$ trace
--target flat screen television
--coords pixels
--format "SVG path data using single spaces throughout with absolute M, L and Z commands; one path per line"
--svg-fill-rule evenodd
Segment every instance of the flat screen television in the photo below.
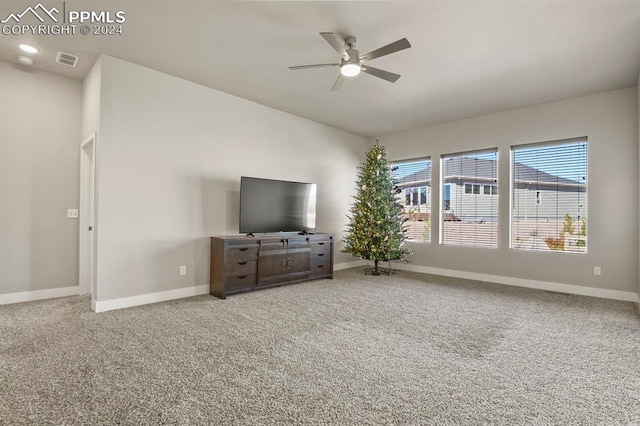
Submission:
M 241 176 L 240 205 L 240 233 L 250 234 L 259 233 L 286 232 L 302 232 L 309 233 L 315 231 L 316 203 L 316 184 L 248 177 Z

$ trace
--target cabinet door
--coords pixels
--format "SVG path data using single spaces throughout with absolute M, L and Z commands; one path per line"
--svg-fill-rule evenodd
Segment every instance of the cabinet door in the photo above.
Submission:
M 286 265 L 286 253 L 283 249 L 279 251 L 262 252 L 259 254 L 258 271 L 258 279 L 259 283 L 265 279 L 271 277 L 284 274 L 284 269 Z
M 261 252 L 259 256 L 258 269 L 258 286 L 267 286 L 302 280 L 310 275 L 310 252 L 307 247 L 302 249 L 292 249 L 284 251 Z
M 290 250 L 287 252 L 286 261 L 284 272 L 288 274 L 304 272 L 309 272 L 310 268 L 310 251 L 307 249 L 298 251 L 296 250 Z

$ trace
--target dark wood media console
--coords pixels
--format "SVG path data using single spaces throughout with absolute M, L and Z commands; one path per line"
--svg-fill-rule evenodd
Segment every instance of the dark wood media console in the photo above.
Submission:
M 248 236 L 218 237 L 211 237 L 210 288 L 210 294 L 222 299 L 231 294 L 308 280 L 323 278 L 333 278 L 333 235 L 319 233 L 306 235 L 290 234 L 252 237 Z

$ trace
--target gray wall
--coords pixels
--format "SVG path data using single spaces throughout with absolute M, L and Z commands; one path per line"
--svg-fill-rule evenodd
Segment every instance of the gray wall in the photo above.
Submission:
M 83 91 L 82 128 L 82 143 L 93 135 L 99 129 L 100 111 L 100 95 L 101 73 L 101 58 L 98 59 L 83 81 Z
M 78 208 L 79 186 L 79 152 L 82 85 L 79 81 L 35 70 L 23 70 L 12 64 L 0 61 L 0 115 L 2 124 L 0 146 L 0 294 L 78 286 L 78 220 L 65 218 L 67 208 Z
M 209 280 L 209 236 L 238 234 L 240 175 L 279 179 L 314 182 L 318 184 L 318 230 L 337 234 L 338 251 L 356 176 L 356 167 L 363 158 L 367 147 L 366 139 L 214 90 L 114 58 L 103 56 L 101 60 L 100 114 L 98 136 L 98 189 L 97 300 L 101 301 L 207 284 Z M 336 262 L 353 261 L 350 256 L 336 254 Z M 179 265 L 187 265 L 187 276 L 179 276 Z
M 638 160 L 638 88 L 623 89 L 413 130 L 381 137 L 379 141 L 388 148 L 391 161 L 429 156 L 433 159 L 433 202 L 439 199 L 440 155 L 445 154 L 498 147 L 499 153 L 499 214 L 502 219 L 499 226 L 499 249 L 441 246 L 436 243 L 414 245 L 413 265 L 576 285 L 630 292 L 638 292 L 638 231 L 639 227 Z M 587 135 L 589 142 L 589 198 L 588 225 L 589 245 L 587 255 L 514 251 L 509 249 L 509 219 L 509 186 L 509 161 L 511 145 L 573 138 Z M 432 209 L 433 223 L 439 224 L 439 209 Z M 602 267 L 602 276 L 593 276 L 593 266 Z M 435 225 L 431 241 L 438 242 L 439 230 Z

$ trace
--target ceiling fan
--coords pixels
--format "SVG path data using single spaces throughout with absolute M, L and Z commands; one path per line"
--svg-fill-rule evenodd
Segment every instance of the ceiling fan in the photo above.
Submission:
M 352 36 L 348 37 L 342 42 L 332 32 L 323 32 L 319 34 L 341 55 L 341 59 L 340 63 L 335 63 L 293 66 L 289 67 L 290 70 L 294 70 L 314 68 L 339 66 L 341 73 L 331 89 L 331 91 L 336 91 L 340 89 L 344 81 L 344 77 L 350 77 L 358 75 L 361 71 L 393 83 L 401 77 L 400 75 L 366 65 L 364 63 L 373 59 L 412 47 L 406 37 L 365 54 L 361 56 L 356 48 L 357 44 L 356 38 Z

